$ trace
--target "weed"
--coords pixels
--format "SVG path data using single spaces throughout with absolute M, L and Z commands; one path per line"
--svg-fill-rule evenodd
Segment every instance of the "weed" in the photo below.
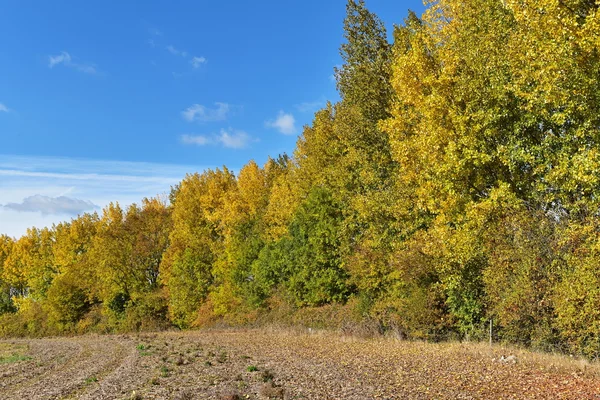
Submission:
M 274 376 L 271 371 L 267 370 L 263 370 L 261 374 L 261 379 L 262 377 L 263 382 L 273 382 L 274 378 Z
M 98 378 L 95 376 L 91 376 L 87 378 L 86 377 L 85 382 L 86 384 L 90 384 L 93 383 L 98 382 Z
M 253 365 L 251 365 L 247 367 L 247 371 L 250 372 L 254 372 L 258 371 L 258 368 L 255 366 Z
M 237 386 L 239 390 L 247 389 L 248 385 L 247 383 L 243 381 L 239 381 L 238 383 L 237 381 Z
M 219 353 L 218 357 L 216 358 L 217 362 L 222 363 L 226 362 L 228 357 L 226 352 L 225 351 L 221 351 L 223 352 Z
M 28 361 L 32 359 L 32 357 L 20 354 L 13 354 L 9 356 L 0 356 L 0 364 L 7 364 L 19 362 L 24 361 Z
M 168 377 L 169 375 L 169 369 L 165 366 L 161 366 L 160 370 L 161 376 L 162 377 Z
M 142 395 L 133 391 L 131 395 L 128 400 L 141 400 L 143 399 Z
M 139 344 L 135 347 L 138 351 L 140 356 L 147 356 L 151 355 L 151 353 L 147 351 L 150 347 L 151 346 L 143 344 Z

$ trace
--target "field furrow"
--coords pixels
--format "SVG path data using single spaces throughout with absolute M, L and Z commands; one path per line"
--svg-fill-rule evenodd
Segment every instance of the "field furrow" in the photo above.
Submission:
M 572 359 L 480 344 L 458 343 L 435 344 L 404 342 L 386 338 L 362 339 L 335 334 L 293 331 L 241 330 L 212 330 L 189 332 L 170 332 L 124 336 L 93 336 L 31 340 L 0 341 L 0 349 L 6 361 L 0 365 L 0 398 L 7 399 L 229 399 L 543 399 L 600 399 L 600 369 L 598 365 Z

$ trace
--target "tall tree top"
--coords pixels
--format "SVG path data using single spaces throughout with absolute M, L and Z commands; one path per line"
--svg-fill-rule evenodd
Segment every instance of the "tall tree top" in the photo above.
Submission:
M 363 0 L 349 0 L 346 8 L 347 14 L 344 23 L 344 36 L 347 42 L 341 45 L 340 52 L 345 64 L 340 69 L 336 68 L 337 87 L 343 100 L 359 107 L 367 118 L 373 122 L 388 117 L 387 108 L 392 92 L 389 82 L 390 72 L 390 56 L 391 46 L 388 42 L 385 26 L 381 20 L 367 9 Z

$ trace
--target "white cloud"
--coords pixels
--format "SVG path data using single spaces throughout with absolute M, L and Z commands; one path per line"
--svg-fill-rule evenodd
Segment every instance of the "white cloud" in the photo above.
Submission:
M 193 68 L 197 69 L 198 68 L 204 64 L 208 62 L 207 61 L 205 57 L 193 57 L 191 61 L 189 62 L 192 64 Z
M 295 107 L 299 112 L 306 113 L 311 112 L 315 112 L 325 106 L 326 102 L 324 98 L 315 101 L 309 102 L 305 102 L 295 105 Z
M 229 129 L 230 130 L 221 129 L 220 133 L 211 136 L 197 135 L 191 135 L 187 134 L 180 137 L 183 144 L 202 146 L 211 145 L 220 145 L 227 148 L 240 149 L 247 147 L 252 142 L 257 140 L 254 139 L 244 131 Z
M 213 140 L 205 136 L 199 135 L 193 135 L 185 134 L 180 137 L 183 144 L 195 145 L 202 146 L 207 145 L 213 143 Z
M 277 118 L 275 120 L 267 121 L 266 126 L 270 128 L 277 129 L 281 133 L 286 135 L 290 135 L 295 134 L 297 130 L 295 124 L 295 119 L 293 115 L 289 113 L 287 113 L 280 111 Z
M 72 56 L 67 52 L 64 51 L 60 54 L 55 56 L 49 55 L 49 68 L 53 68 L 58 65 L 63 65 L 67 67 L 72 68 L 84 73 L 93 74 L 97 73 L 97 70 L 94 65 L 74 62 Z
M 41 202 L 35 196 L 51 198 L 48 202 L 58 207 L 57 203 L 64 205 L 65 201 L 51 200 L 65 196 L 74 199 L 83 199 L 103 208 L 111 202 L 118 201 L 122 207 L 141 202 L 143 198 L 169 193 L 171 187 L 181 181 L 186 174 L 204 170 L 210 166 L 192 166 L 135 162 L 126 162 L 48 157 L 29 157 L 0 155 L 0 204 L 14 203 L 21 207 Z M 7 234 L 11 236 L 19 236 L 25 233 L 26 229 L 33 226 L 40 228 L 64 221 L 66 213 L 60 214 L 50 214 L 51 208 L 46 208 L 47 214 L 42 214 L 42 208 L 36 212 L 23 212 L 7 206 L 0 208 L 0 234 Z M 28 202 L 23 199 L 32 198 Z
M 223 129 L 222 129 L 218 137 L 218 141 L 225 147 L 230 148 L 239 149 L 247 147 L 252 140 L 250 136 L 246 132 L 242 131 L 233 131 L 229 132 Z
M 168 51 L 172 54 L 178 56 L 187 57 L 188 53 L 185 51 L 180 50 L 171 45 L 170 45 L 166 47 L 167 52 Z
M 137 176 L 110 174 L 84 173 L 65 173 L 34 171 L 26 171 L 14 169 L 0 169 L 0 176 L 5 177 L 37 178 L 48 179 L 67 179 L 71 181 L 89 181 L 87 180 L 110 182 L 118 181 L 136 183 L 151 182 L 155 183 L 160 181 L 160 178 L 153 177 Z
M 157 36 L 163 36 L 163 33 L 159 30 L 155 28 L 150 28 L 149 31 L 150 34 Z
M 43 215 L 66 215 L 75 216 L 98 208 L 98 206 L 91 202 L 65 196 L 53 197 L 45 196 L 37 194 L 32 196 L 26 197 L 21 203 L 9 203 L 2 206 L 6 209 L 13 210 L 19 212 L 39 212 Z
M 0 103 L 0 112 L 4 112 L 8 113 L 10 110 L 2 103 Z
M 60 55 L 54 56 L 49 56 L 49 67 L 52 68 L 56 65 L 58 64 L 65 63 L 63 64 L 68 65 L 72 62 L 70 54 L 66 52 L 62 52 Z
M 194 104 L 182 112 L 183 118 L 189 122 L 199 121 L 203 122 L 218 121 L 222 121 L 226 119 L 229 112 L 230 112 L 230 105 L 226 103 L 216 102 L 216 109 L 209 109 L 202 105 L 198 104 Z
M 97 71 L 95 67 L 88 65 L 76 65 L 75 68 L 80 71 L 86 73 L 91 74 L 95 74 Z

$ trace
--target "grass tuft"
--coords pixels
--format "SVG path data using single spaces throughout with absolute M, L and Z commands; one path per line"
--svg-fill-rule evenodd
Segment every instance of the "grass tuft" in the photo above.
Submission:
M 8 364 L 31 360 L 33 358 L 28 356 L 20 354 L 13 354 L 9 356 L 0 356 L 0 364 Z
M 274 378 L 274 376 L 272 372 L 268 370 L 264 370 L 261 374 L 261 379 L 262 377 L 263 382 L 273 382 Z
M 165 366 L 161 366 L 160 371 L 161 377 L 168 377 L 169 375 L 169 369 Z

